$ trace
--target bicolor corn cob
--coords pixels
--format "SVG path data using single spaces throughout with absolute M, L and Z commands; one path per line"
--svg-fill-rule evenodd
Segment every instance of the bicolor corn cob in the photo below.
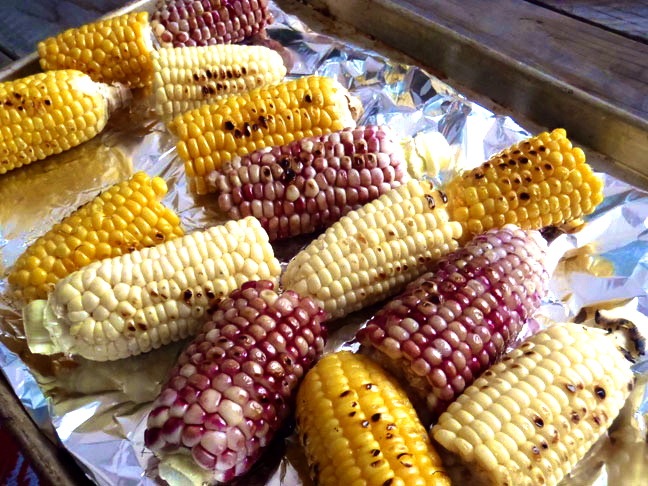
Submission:
M 329 226 L 351 210 L 355 210 L 408 179 L 407 166 L 400 145 L 394 141 L 387 126 L 367 126 L 299 140 L 286 145 L 263 149 L 225 164 L 214 176 L 219 208 L 231 218 L 237 219 L 251 215 L 260 220 L 272 240 L 310 233 Z
M 525 321 L 539 305 L 547 290 L 549 277 L 543 265 L 546 244 L 537 231 L 527 232 L 508 224 L 503 229 L 493 230 L 476 237 L 464 247 L 442 259 L 434 272 L 426 274 L 410 284 L 404 292 L 379 311 L 357 335 L 366 353 L 408 384 L 410 395 L 421 410 L 428 409 L 435 418 L 488 367 L 498 359 L 517 336 Z
M 122 106 L 128 97 L 124 89 L 93 82 L 87 75 L 75 70 L 62 70 L 36 74 L 16 80 L 0 83 L 0 166 L 0 174 L 69 149 L 91 139 L 103 130 L 111 113 Z
M 158 0 L 153 14 L 151 23 L 153 30 L 161 45 L 167 47 L 203 46 L 207 45 L 237 43 L 245 40 L 263 31 L 268 24 L 272 23 L 273 19 L 269 9 L 267 0 Z
M 297 397 L 297 421 L 300 440 L 305 449 L 311 476 L 315 484 L 330 486 L 363 484 L 373 486 L 420 485 L 450 486 L 450 479 L 442 467 L 440 458 L 432 446 L 426 430 L 419 420 L 413 407 L 397 381 L 366 357 L 344 351 L 324 356 L 307 375 L 299 389 Z
M 15 287 L 17 296 L 26 301 L 46 298 L 58 280 L 94 261 L 117 256 L 166 241 L 184 235 L 178 216 L 159 201 L 167 192 L 166 182 L 158 177 L 151 178 L 145 172 L 138 172 L 127 181 L 114 185 L 64 219 L 32 244 L 27 249 L 17 260 L 8 277 L 9 283 Z
M 108 83 L 120 83 L 131 88 L 149 86 L 152 80 L 153 68 L 151 57 L 153 49 L 151 31 L 148 22 L 148 12 L 135 12 L 87 24 L 77 28 L 72 28 L 38 43 L 38 50 L 41 68 L 45 70 L 76 69 L 88 74 L 93 80 Z
M 609 427 L 619 412 L 629 394 L 634 382 L 629 363 L 603 331 L 572 324 L 558 324 L 536 334 L 493 366 L 458 398 L 441 417 L 432 430 L 433 438 L 451 452 L 458 455 L 475 474 L 476 484 L 529 486 L 558 484 Z
M 283 288 L 295 290 L 299 295 L 311 296 L 323 304 L 325 310 L 334 318 L 342 317 L 401 291 L 412 280 L 431 268 L 438 259 L 456 249 L 458 245 L 456 240 L 462 235 L 459 223 L 449 222 L 445 207 L 447 200 L 442 192 L 434 190 L 428 182 L 411 179 L 406 183 L 391 190 L 357 210 L 352 211 L 331 226 L 290 261 L 282 277 Z
M 580 148 L 572 146 L 563 129 L 556 129 L 549 133 L 545 132 L 517 144 L 495 155 L 479 167 L 455 177 L 445 188 L 449 201 L 448 209 L 452 219 L 462 223 L 465 239 L 495 227 L 501 227 L 505 224 L 515 224 L 524 229 L 540 229 L 547 226 L 561 224 L 591 213 L 603 199 L 603 182 L 585 162 L 585 154 Z
M 166 121 L 177 115 L 198 107 L 210 101 L 223 96 L 240 93 L 280 82 L 287 72 L 281 57 L 277 52 L 262 46 L 216 45 L 214 46 L 178 48 L 162 48 L 153 52 L 153 64 L 154 68 L 153 85 L 156 112 Z
M 47 302 L 38 299 L 29 304 L 23 314 L 30 348 L 37 353 L 65 352 L 98 361 L 118 359 L 142 353 L 196 333 L 214 300 L 221 299 L 248 280 L 263 279 L 275 280 L 280 272 L 280 266 L 268 241 L 267 235 L 254 217 L 234 222 L 232 221 L 151 247 L 92 263 L 59 281 Z
M 307 76 L 276 85 L 256 89 L 240 95 L 232 95 L 179 116 L 170 123 L 170 128 L 180 139 L 177 145 L 178 154 L 185 162 L 185 167 L 191 190 L 199 194 L 204 194 L 209 190 L 207 178 L 212 171 L 220 169 L 223 163 L 265 147 L 281 145 L 309 136 L 316 136 L 355 126 L 355 118 L 359 115 L 357 102 L 342 85 L 330 78 L 318 76 Z
M 276 293 L 272 281 L 246 282 L 219 305 L 210 322 L 203 326 L 200 333 L 182 353 L 148 418 L 145 444 L 161 457 L 160 475 L 171 484 L 177 484 L 176 478 L 183 478 L 194 484 L 217 481 L 227 481 L 248 471 L 270 442 L 287 417 L 292 413 L 295 390 L 302 377 L 321 354 L 324 346 L 325 329 L 322 325 L 326 315 L 311 298 L 301 298 L 294 292 Z

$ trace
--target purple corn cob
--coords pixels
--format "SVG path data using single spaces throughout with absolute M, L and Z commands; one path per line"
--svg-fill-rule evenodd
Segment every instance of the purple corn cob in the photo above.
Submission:
M 387 126 L 368 126 L 344 130 L 321 136 L 304 138 L 285 145 L 264 149 L 234 160 L 222 167 L 221 171 L 214 173 L 216 190 L 220 193 L 218 200 L 219 208 L 234 220 L 251 215 L 257 218 L 268 233 L 271 241 L 313 232 L 329 226 L 350 211 L 356 209 L 409 179 L 407 167 L 400 145 L 393 140 Z
M 363 346 L 363 351 L 408 383 L 410 395 L 421 411 L 427 410 L 436 418 L 458 395 L 503 354 L 519 333 L 526 319 L 530 317 L 546 294 L 549 276 L 543 264 L 547 244 L 537 231 L 524 231 L 511 224 L 499 229 L 494 229 L 476 237 L 463 248 L 456 251 L 440 261 L 436 271 L 425 274 L 408 286 L 405 292 L 382 308 L 356 336 Z
M 162 46 L 169 47 L 202 46 L 220 44 L 239 43 L 261 32 L 273 19 L 269 9 L 267 0 L 158 0 L 151 22 L 154 33 Z
M 227 481 L 246 472 L 261 454 L 292 409 L 293 395 L 299 381 L 323 351 L 326 330 L 321 326 L 327 315 L 311 298 L 300 298 L 294 291 L 286 291 L 279 297 L 270 281 L 247 282 L 218 306 L 211 320 L 180 356 L 149 416 L 144 444 L 164 459 L 176 454 L 190 454 L 198 468 L 211 472 L 210 480 Z

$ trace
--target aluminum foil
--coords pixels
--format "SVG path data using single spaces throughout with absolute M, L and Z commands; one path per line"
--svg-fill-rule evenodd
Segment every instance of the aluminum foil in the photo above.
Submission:
M 130 109 L 115 115 L 104 132 L 94 140 L 68 152 L 0 177 L 0 316 L 0 366 L 20 400 L 43 431 L 52 435 L 74 456 L 94 482 L 101 485 L 157 484 L 155 457 L 142 445 L 146 416 L 167 372 L 184 343 L 178 343 L 151 353 L 111 363 L 96 363 L 77 358 L 36 356 L 26 347 L 18 303 L 12 301 L 6 278 L 7 270 L 26 247 L 49 227 L 104 188 L 140 170 L 166 178 L 170 190 L 164 202 L 177 210 L 187 233 L 222 221 L 211 197 L 194 197 L 188 193 L 181 163 L 175 151 L 173 138 L 152 114 L 147 94 L 139 93 Z M 452 146 L 451 163 L 433 177 L 441 183 L 458 170 L 478 165 L 491 154 L 529 135 L 512 118 L 495 115 L 417 67 L 395 63 L 375 52 L 361 49 L 346 41 L 311 32 L 302 22 L 272 6 L 276 20 L 268 34 L 282 46 L 292 77 L 315 72 L 337 78 L 362 100 L 366 110 L 359 123 L 388 123 L 403 138 L 428 130 L 441 132 Z M 630 322 L 646 336 L 648 327 L 648 193 L 605 175 L 605 201 L 579 230 L 560 234 L 550 245 L 550 267 L 556 269 L 552 281 L 552 295 L 541 308 L 534 323 L 541 326 L 545 319 L 585 321 Z M 563 484 L 637 484 L 648 463 L 644 417 L 648 410 L 645 387 L 641 381 L 613 428 Z M 249 485 L 288 485 L 309 484 L 305 463 L 289 424 L 254 470 L 237 484 Z M 353 316 L 332 332 L 327 350 L 353 347 L 354 332 L 371 313 L 371 308 Z M 274 245 L 284 264 L 309 238 Z M 641 377 L 648 369 L 647 362 L 640 360 L 634 366 Z

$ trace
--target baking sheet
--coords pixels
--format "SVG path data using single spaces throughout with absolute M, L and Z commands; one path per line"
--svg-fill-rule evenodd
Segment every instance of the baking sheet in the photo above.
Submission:
M 0 179 L 0 312 L 0 366 L 26 409 L 44 430 L 55 432 L 64 447 L 73 454 L 94 482 L 104 485 L 156 484 L 156 460 L 143 444 L 143 433 L 149 408 L 183 343 L 114 363 L 96 363 L 77 358 L 35 356 L 26 349 L 19 307 L 11 298 L 5 274 L 26 246 L 69 212 L 95 196 L 102 189 L 140 170 L 166 178 L 170 190 L 164 202 L 177 210 L 187 233 L 222 221 L 212 197 L 195 197 L 188 193 L 181 162 L 175 152 L 174 139 L 151 113 L 148 96 L 139 92 L 131 109 L 115 114 L 106 131 L 96 139 L 66 153 L 7 174 Z M 387 123 L 403 138 L 428 129 L 441 132 L 452 146 L 452 162 L 435 179 L 441 183 L 457 170 L 477 165 L 490 155 L 529 134 L 512 119 L 489 112 L 419 68 L 400 64 L 346 42 L 310 31 L 298 18 L 287 16 L 273 5 L 275 20 L 268 34 L 284 47 L 292 76 L 317 73 L 337 78 L 362 100 L 366 110 L 360 123 Z M 558 267 L 552 281 L 552 295 L 538 312 L 537 325 L 542 325 L 544 316 L 564 321 L 578 316 L 582 308 L 621 307 L 621 315 L 631 317 L 641 330 L 648 329 L 645 316 L 648 311 L 648 194 L 618 180 L 604 175 L 606 199 L 578 232 L 562 234 L 551 243 L 550 265 Z M 614 443 L 606 437 L 566 484 L 609 484 L 618 469 L 628 482 L 631 468 L 618 468 L 623 453 L 645 472 L 645 428 L 642 419 L 647 407 L 643 386 L 636 389 L 634 400 L 618 423 Z M 287 485 L 308 484 L 302 457 L 289 425 L 257 467 L 237 483 L 249 485 Z M 353 347 L 349 341 L 370 310 L 358 314 L 336 326 L 326 350 Z M 310 238 L 302 238 L 288 244 L 276 243 L 275 249 L 284 263 Z M 635 366 L 643 374 L 646 363 L 641 361 Z

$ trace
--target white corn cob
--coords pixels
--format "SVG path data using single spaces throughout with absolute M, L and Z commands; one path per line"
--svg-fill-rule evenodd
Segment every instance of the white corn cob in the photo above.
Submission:
M 167 122 L 174 116 L 198 107 L 212 100 L 228 95 L 241 93 L 256 88 L 280 82 L 287 72 L 281 57 L 277 52 L 266 47 L 229 44 L 197 47 L 163 48 L 152 52 L 154 69 L 153 86 L 156 112 Z
M 427 270 L 441 257 L 457 248 L 457 240 L 461 235 L 461 226 L 455 222 L 450 222 L 445 208 L 447 200 L 442 192 L 433 190 L 428 182 L 413 179 L 401 186 L 391 190 L 359 209 L 350 212 L 335 223 L 297 255 L 288 265 L 282 279 L 283 288 L 294 290 L 302 296 L 310 296 L 322 303 L 324 308 L 334 318 L 339 318 L 399 292 L 412 280 Z
M 280 266 L 269 243 L 267 234 L 255 218 L 250 217 L 174 239 L 163 244 L 93 263 L 59 281 L 48 301 L 36 300 L 27 306 L 24 313 L 26 332 L 31 351 L 44 354 L 62 352 L 80 355 L 88 359 L 100 361 L 118 359 L 142 353 L 196 333 L 211 305 L 248 281 L 262 279 L 277 282 Z
M 431 431 L 434 439 L 452 453 L 457 454 L 474 473 L 476 484 L 520 486 L 557 485 L 609 427 L 621 409 L 634 384 L 630 364 L 603 331 L 574 324 L 556 324 L 532 337 L 493 366 L 474 382 L 442 415 Z

